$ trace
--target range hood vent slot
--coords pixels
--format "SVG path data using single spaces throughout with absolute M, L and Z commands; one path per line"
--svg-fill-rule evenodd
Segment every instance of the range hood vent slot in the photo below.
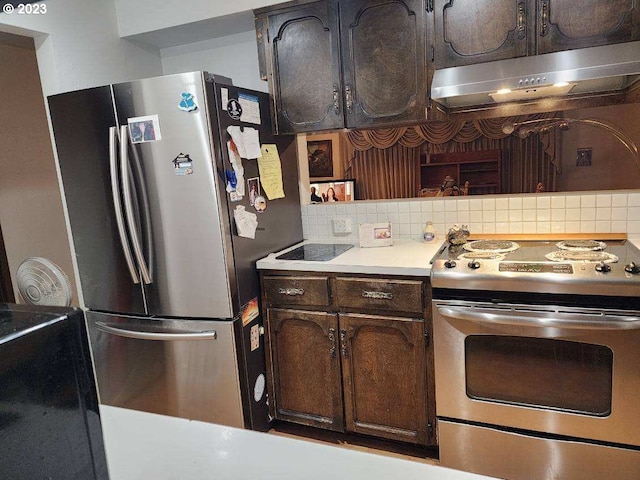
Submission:
M 432 99 L 450 108 L 497 104 L 506 102 L 554 97 L 567 97 L 607 92 L 624 91 L 640 79 L 640 41 L 523 57 L 473 65 L 436 70 L 433 80 L 431 93 Z

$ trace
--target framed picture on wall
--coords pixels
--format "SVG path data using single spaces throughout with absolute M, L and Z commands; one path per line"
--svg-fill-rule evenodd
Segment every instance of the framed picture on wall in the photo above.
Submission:
M 331 140 L 324 140 L 320 141 L 308 141 L 307 146 L 309 169 L 309 173 L 310 177 L 333 177 L 333 171 L 332 144 Z

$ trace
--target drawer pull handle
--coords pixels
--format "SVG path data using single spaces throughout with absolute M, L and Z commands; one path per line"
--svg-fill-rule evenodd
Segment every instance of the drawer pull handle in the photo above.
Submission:
M 329 331 L 329 340 L 331 345 L 330 348 L 329 352 L 331 357 L 335 359 L 336 353 L 336 343 L 335 328 L 330 328 Z
M 292 296 L 299 296 L 304 295 L 304 289 L 298 288 L 279 288 L 278 293 L 283 295 Z
M 393 298 L 393 293 L 388 292 L 368 291 L 362 291 L 362 295 L 360 295 L 364 298 L 377 299 L 392 300 Z

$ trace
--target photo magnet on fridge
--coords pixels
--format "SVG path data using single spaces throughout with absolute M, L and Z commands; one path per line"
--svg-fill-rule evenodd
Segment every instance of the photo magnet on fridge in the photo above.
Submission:
M 131 143 L 142 143 L 161 140 L 161 135 L 158 115 L 150 115 L 146 116 L 128 118 L 128 124 Z

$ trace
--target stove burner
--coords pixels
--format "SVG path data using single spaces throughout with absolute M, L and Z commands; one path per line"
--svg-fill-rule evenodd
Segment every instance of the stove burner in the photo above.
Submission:
M 464 244 L 463 248 L 470 252 L 479 252 L 506 253 L 511 252 L 516 250 L 521 247 L 516 242 L 505 240 L 477 240 Z
M 593 240 L 567 240 L 556 243 L 556 247 L 562 250 L 573 251 L 577 252 L 586 251 L 596 251 L 605 250 L 607 246 L 604 242 Z
M 574 262 L 595 263 L 600 262 L 609 263 L 614 263 L 618 262 L 618 256 L 602 251 L 581 251 L 559 250 L 545 255 L 546 259 L 556 262 L 572 261 Z
M 495 260 L 500 261 L 505 259 L 505 254 L 497 252 L 481 251 L 474 251 L 472 252 L 466 252 L 459 255 L 457 259 L 466 260 Z

